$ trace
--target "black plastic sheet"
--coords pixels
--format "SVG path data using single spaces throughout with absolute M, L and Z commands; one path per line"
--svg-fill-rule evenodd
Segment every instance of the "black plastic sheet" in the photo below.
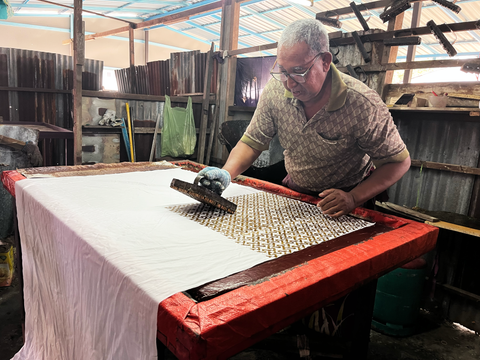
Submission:
M 256 106 L 260 96 L 266 84 L 271 77 L 270 72 L 276 58 L 274 55 L 269 57 L 239 58 L 237 62 L 234 105 L 238 106 Z

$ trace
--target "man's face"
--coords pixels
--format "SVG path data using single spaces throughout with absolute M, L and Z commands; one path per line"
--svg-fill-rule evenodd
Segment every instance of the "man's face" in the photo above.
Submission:
M 283 83 L 284 87 L 291 92 L 293 96 L 307 105 L 316 101 L 321 97 L 320 92 L 324 83 L 330 66 L 331 58 L 328 53 L 321 55 L 314 61 L 317 54 L 313 54 L 308 46 L 305 42 L 301 42 L 290 47 L 282 47 L 278 50 L 277 59 L 278 66 L 280 71 L 285 71 L 290 74 L 299 73 L 304 73 L 313 63 L 312 67 L 305 77 L 305 83 L 298 83 L 289 77 Z

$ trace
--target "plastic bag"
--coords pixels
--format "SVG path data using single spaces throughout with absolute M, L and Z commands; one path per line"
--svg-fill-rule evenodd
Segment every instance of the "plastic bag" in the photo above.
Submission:
M 165 95 L 164 120 L 161 137 L 162 141 L 161 150 L 161 156 L 181 157 L 193 154 L 196 142 L 196 132 L 193 113 L 192 101 L 189 96 L 186 109 L 178 107 L 174 108 L 171 107 L 170 99 L 169 95 Z

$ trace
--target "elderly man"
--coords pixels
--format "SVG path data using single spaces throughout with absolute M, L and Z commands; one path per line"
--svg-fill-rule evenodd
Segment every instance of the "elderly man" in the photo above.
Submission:
M 346 214 L 387 189 L 401 178 L 410 166 L 410 157 L 387 108 L 377 93 L 359 81 L 338 71 L 332 62 L 327 31 L 321 23 L 313 19 L 303 19 L 294 22 L 285 28 L 278 43 L 277 61 L 271 72 L 273 78 L 266 85 L 252 120 L 243 137 L 232 151 L 223 169 L 208 167 L 199 172 L 200 184 L 220 194 L 229 183 L 231 179 L 245 171 L 263 151 L 267 149 L 272 138 L 277 134 L 284 149 L 285 165 L 288 174 L 282 184 L 297 191 L 318 196 L 323 199 L 317 204 L 325 214 L 336 217 Z

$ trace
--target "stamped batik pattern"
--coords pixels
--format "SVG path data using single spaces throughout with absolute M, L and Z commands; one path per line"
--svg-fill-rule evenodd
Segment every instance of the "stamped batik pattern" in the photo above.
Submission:
M 230 238 L 242 245 L 249 246 L 252 250 L 263 253 L 269 257 L 274 258 L 300 250 L 338 237 L 375 224 L 350 216 L 345 216 L 335 219 L 321 213 L 320 209 L 315 206 L 292 199 L 264 192 L 252 194 L 234 197 L 227 199 L 237 204 L 237 211 L 233 214 L 229 214 L 219 209 L 200 203 L 174 206 L 170 206 L 169 209 L 181 215 L 193 220 Z

